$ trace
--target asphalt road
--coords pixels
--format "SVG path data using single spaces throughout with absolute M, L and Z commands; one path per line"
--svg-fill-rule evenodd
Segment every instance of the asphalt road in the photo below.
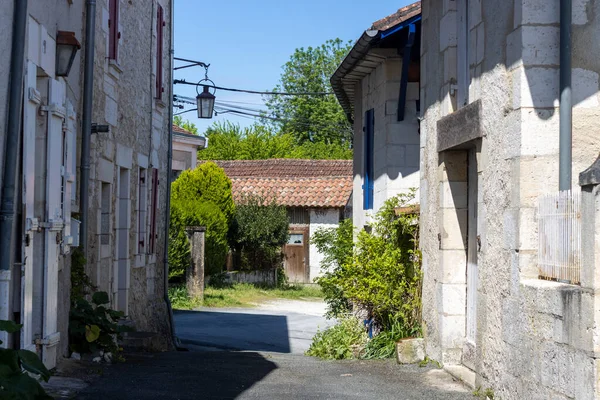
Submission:
M 332 323 L 322 317 L 323 305 L 318 303 L 281 301 L 264 305 L 258 309 L 224 309 L 174 313 L 177 333 L 188 351 L 149 354 L 141 353 L 127 355 L 127 362 L 105 367 L 102 376 L 81 392 L 76 398 L 87 400 L 114 399 L 146 400 L 169 399 L 368 399 L 438 399 L 451 400 L 474 399 L 470 391 L 441 370 L 414 366 L 400 366 L 393 360 L 371 361 L 352 360 L 344 361 L 324 361 L 303 355 L 317 329 Z

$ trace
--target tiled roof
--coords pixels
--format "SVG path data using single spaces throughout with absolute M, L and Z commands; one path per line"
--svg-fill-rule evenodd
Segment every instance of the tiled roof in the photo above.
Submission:
M 268 202 L 275 200 L 278 204 L 290 207 L 345 207 L 352 190 L 352 160 L 310 160 L 288 159 L 270 159 L 263 160 L 215 161 L 226 173 L 232 181 L 233 196 L 236 202 L 243 201 L 245 195 L 259 195 Z
M 422 2 L 418 1 L 414 3 L 399 9 L 397 12 L 379 20 L 373 23 L 371 29 L 381 31 L 386 30 L 407 20 L 421 13 L 421 3 Z
M 177 133 L 181 133 L 191 135 L 195 135 L 195 134 L 180 127 L 174 124 L 172 126 L 172 131 Z

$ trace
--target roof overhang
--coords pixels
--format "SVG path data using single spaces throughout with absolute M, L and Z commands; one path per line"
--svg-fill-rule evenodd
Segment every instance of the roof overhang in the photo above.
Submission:
M 186 144 L 187 145 L 195 146 L 199 149 L 203 149 L 207 147 L 207 142 L 208 142 L 206 137 L 197 135 L 191 134 L 182 133 L 173 131 L 172 137 L 174 143 Z
M 420 13 L 384 30 L 368 30 L 364 32 L 354 45 L 330 79 L 333 90 L 349 121 L 353 122 L 354 114 L 355 87 L 363 78 L 370 74 L 382 63 L 390 57 L 401 57 L 401 53 L 397 51 L 403 47 L 407 36 L 400 34 L 408 29 L 410 25 L 420 23 L 421 19 Z

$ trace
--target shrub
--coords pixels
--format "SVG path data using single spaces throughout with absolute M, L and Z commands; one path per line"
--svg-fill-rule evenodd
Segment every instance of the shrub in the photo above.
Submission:
M 337 278 L 343 274 L 342 269 L 352 260 L 353 244 L 353 225 L 351 219 L 342 220 L 336 228 L 319 229 L 312 235 L 311 240 L 318 250 L 324 256 L 321 262 L 322 275 L 314 280 L 321 286 L 328 308 L 326 315 L 328 318 L 337 317 L 348 313 L 351 309 L 351 305 L 343 290 Z
M 286 208 L 278 205 L 274 202 L 266 203 L 261 197 L 249 196 L 238 205 L 231 224 L 229 236 L 231 247 L 241 254 L 240 267 L 244 269 L 269 269 L 279 267 L 282 261 L 282 246 L 287 242 L 289 223 Z
M 228 250 L 227 238 L 228 226 L 226 217 L 216 205 L 210 202 L 175 200 L 171 204 L 171 218 L 169 234 L 170 238 L 169 247 L 169 257 L 170 261 L 169 278 L 183 279 L 187 268 L 190 264 L 190 244 L 185 230 L 186 226 L 205 226 L 205 275 L 212 275 L 221 272 L 225 264 Z
M 355 317 L 347 317 L 340 320 L 339 323 L 323 331 L 317 332 L 306 354 L 324 359 L 337 360 L 344 359 L 359 358 L 367 342 L 368 338 L 363 325 L 360 320 Z
M 50 377 L 50 373 L 38 357 L 36 353 L 26 350 L 4 349 L 0 348 L 0 399 L 21 399 L 44 400 L 52 400 L 52 397 L 47 394 L 37 380 L 33 378 L 30 374 L 37 376 L 47 382 Z M 18 332 L 23 326 L 12 321 L 0 320 L 0 330 L 10 334 Z
M 118 320 L 124 317 L 124 313 L 105 307 L 109 302 L 109 295 L 105 292 L 97 292 L 93 294 L 91 303 L 83 298 L 76 299 L 71 307 L 69 325 L 69 341 L 71 350 L 80 353 L 93 353 L 100 350 L 112 353 L 115 357 L 119 350 L 117 341 L 122 339 L 122 333 L 132 329 L 126 326 L 118 325 Z

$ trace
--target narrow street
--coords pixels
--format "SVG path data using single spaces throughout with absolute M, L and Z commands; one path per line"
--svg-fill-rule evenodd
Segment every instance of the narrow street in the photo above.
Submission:
M 178 336 L 189 351 L 158 353 L 142 353 L 127 355 L 127 362 L 106 368 L 103 376 L 82 392 L 77 398 L 87 400 L 108 399 L 359 399 L 474 399 L 470 391 L 441 370 L 428 367 L 400 366 L 394 360 L 368 361 L 359 360 L 345 361 L 324 361 L 303 355 L 310 343 L 310 339 L 317 329 L 332 323 L 321 317 L 324 305 L 318 302 L 278 300 L 253 309 L 211 309 L 199 311 L 175 312 Z

